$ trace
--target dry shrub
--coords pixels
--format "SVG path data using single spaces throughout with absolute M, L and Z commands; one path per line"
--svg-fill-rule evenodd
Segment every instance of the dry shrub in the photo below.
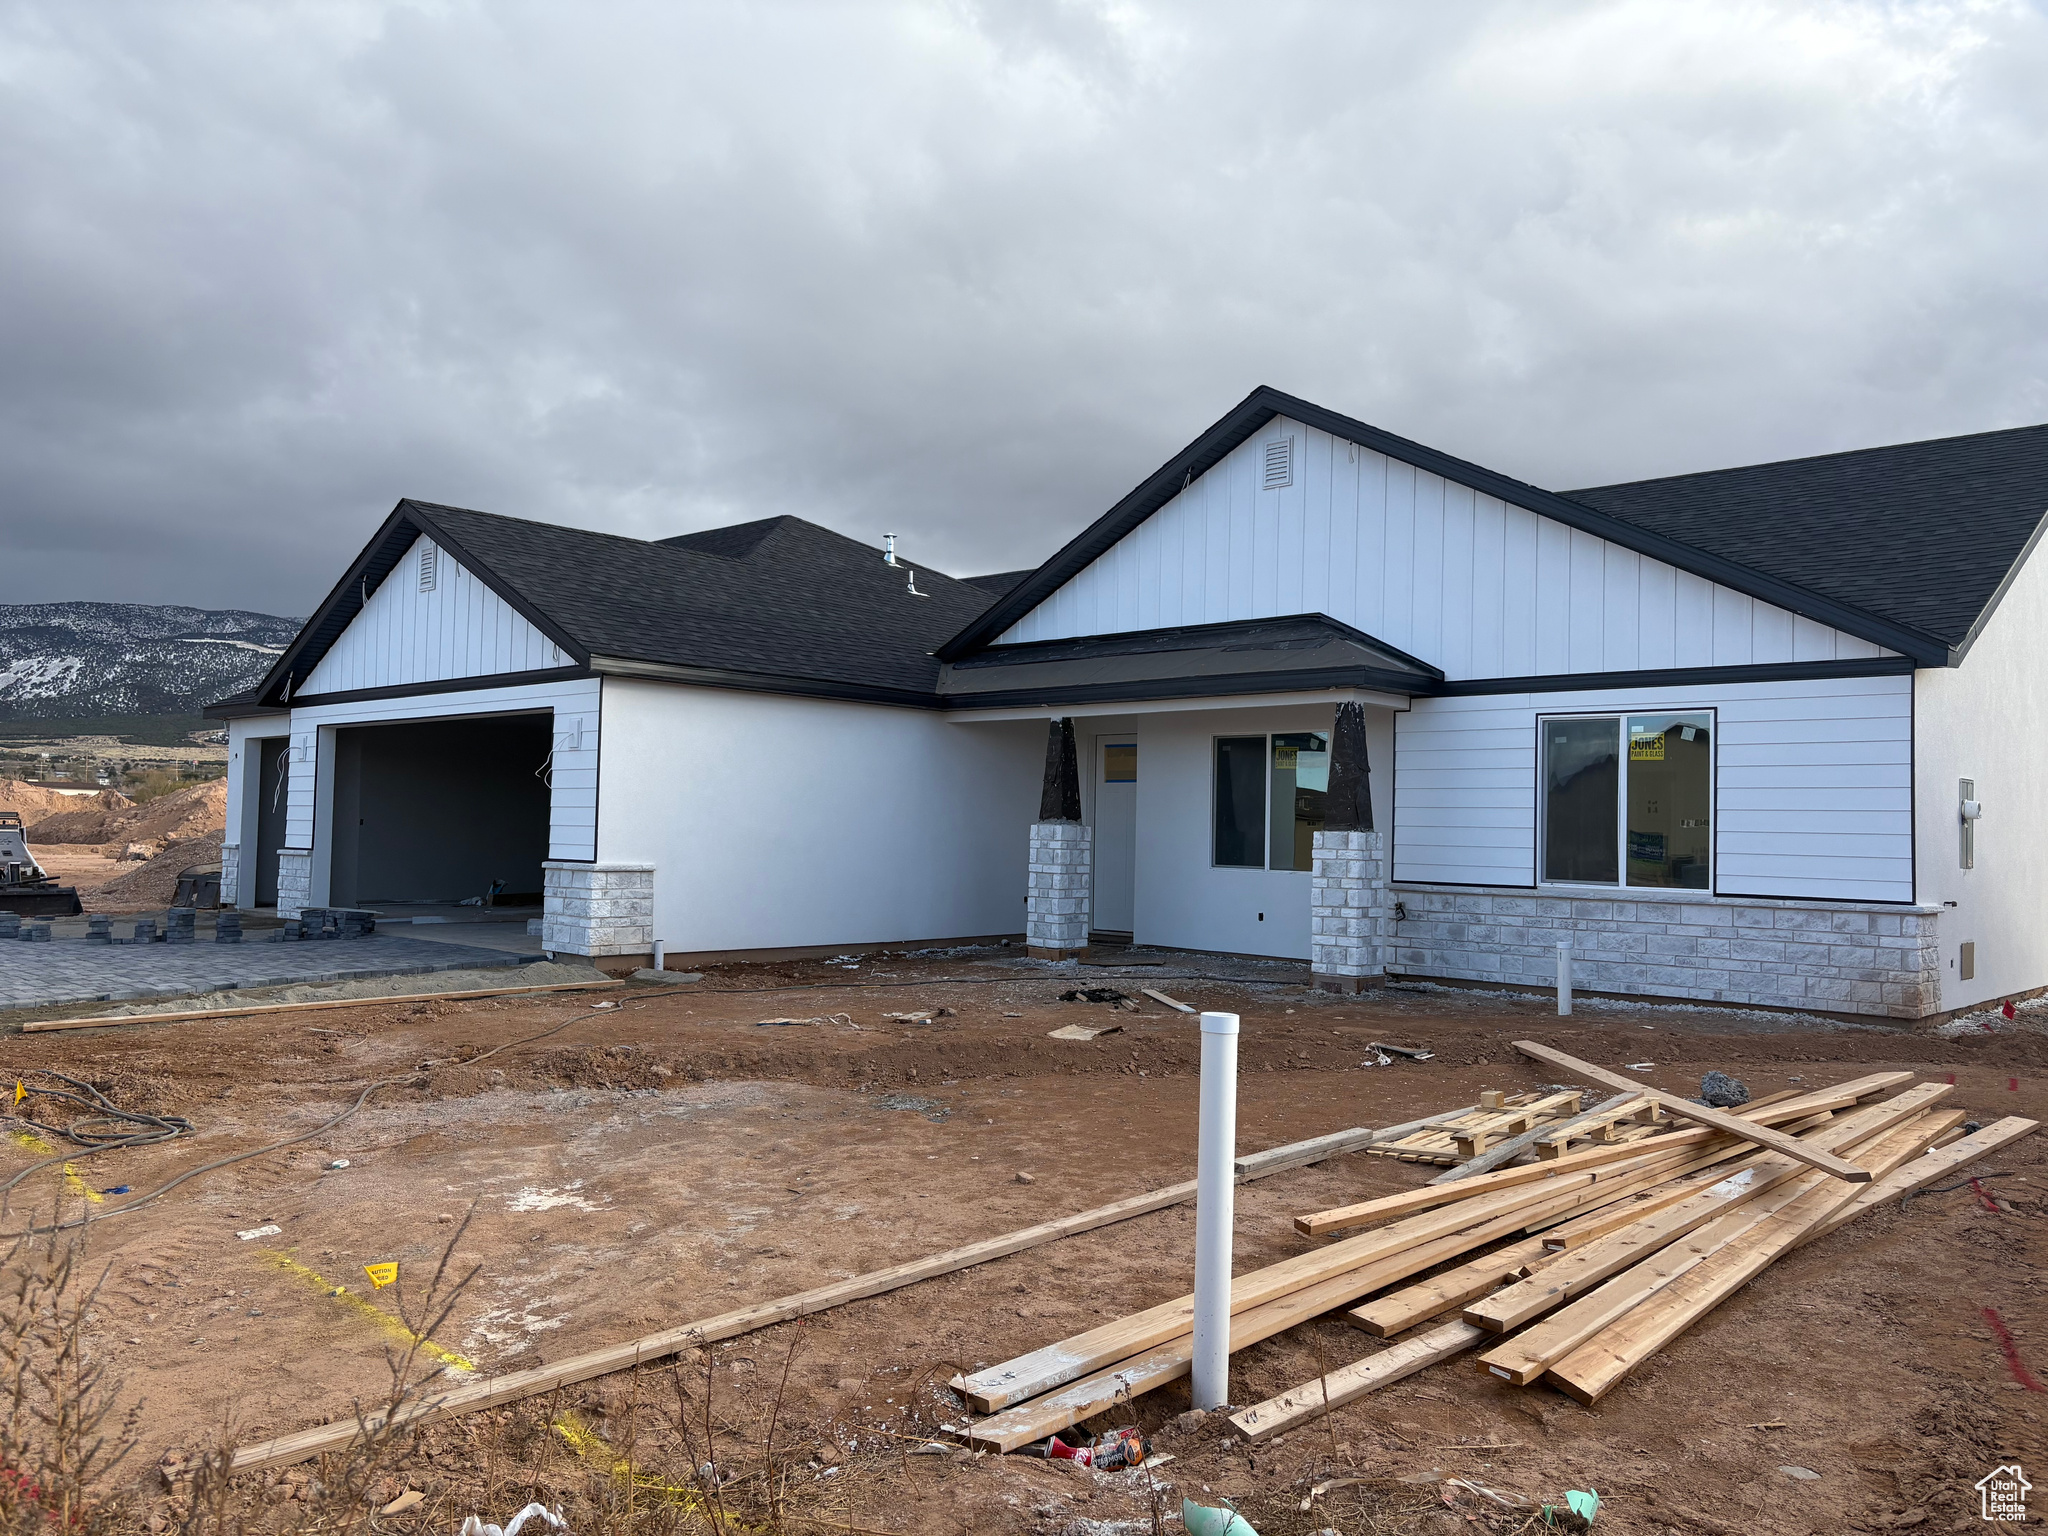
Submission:
M 123 1530 L 129 1500 L 103 1485 L 135 1445 L 138 1408 L 118 1409 L 119 1385 L 85 1343 L 85 1327 L 107 1273 L 90 1280 L 83 1273 L 85 1238 L 76 1232 L 39 1238 L 33 1232 L 16 1238 L 0 1263 L 0 1390 L 5 1392 L 4 1422 L 0 1422 L 0 1533 L 61 1531 L 87 1533 Z

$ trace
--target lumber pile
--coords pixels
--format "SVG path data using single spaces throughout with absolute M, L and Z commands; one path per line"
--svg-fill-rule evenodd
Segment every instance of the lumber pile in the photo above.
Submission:
M 1337 1310 L 1363 1331 L 1398 1342 L 1231 1418 L 1255 1441 L 1443 1360 L 1477 1352 L 1480 1369 L 1517 1385 L 1545 1381 L 1590 1404 L 1772 1261 L 1882 1202 L 1929 1185 L 2035 1129 L 2034 1122 L 2011 1117 L 1964 1136 L 1946 1084 L 1913 1084 L 1911 1072 L 1884 1072 L 1809 1092 L 1777 1095 L 1728 1114 L 1625 1081 L 1627 1103 L 1612 1101 L 1539 1160 L 1295 1219 L 1298 1232 L 1333 1241 L 1232 1280 L 1230 1348 L 1235 1351 Z M 977 1418 L 958 1431 L 974 1445 L 1014 1451 L 1189 1373 L 1192 1352 L 1192 1296 L 1181 1296 L 952 1380 Z M 1577 1092 L 1462 1111 L 1463 1131 L 1507 1134 L 1502 1115 L 1534 1116 L 1540 1103 L 1562 1120 L 1579 1115 Z M 1543 1058 L 1598 1083 L 1602 1071 L 1546 1050 Z M 1618 1127 L 1609 1139 L 1571 1145 L 1589 1125 Z M 1397 1127 L 1404 1141 L 1443 1126 Z
M 1512 1094 L 1495 1091 L 1483 1092 L 1481 1105 L 1433 1119 L 1415 1128 L 1399 1127 L 1393 1129 L 1407 1132 L 1394 1139 L 1389 1131 L 1367 1149 L 1369 1155 L 1442 1165 L 1462 1164 L 1506 1139 L 1558 1125 L 1579 1113 L 1581 1095 L 1577 1089 L 1547 1094 Z

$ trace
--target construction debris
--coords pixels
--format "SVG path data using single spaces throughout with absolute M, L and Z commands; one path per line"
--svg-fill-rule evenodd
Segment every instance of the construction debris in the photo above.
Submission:
M 1707 1072 L 1701 1080 L 1700 1101 L 1711 1107 L 1725 1109 L 1738 1107 L 1749 1102 L 1751 1096 L 1746 1086 L 1738 1080 L 1716 1070 Z
M 1597 1123 L 1612 1128 L 1624 1113 L 1667 1108 L 1673 1117 L 1630 1121 L 1615 1140 L 1529 1164 L 1298 1218 L 1296 1228 L 1313 1235 L 1373 1223 L 1369 1229 L 1232 1280 L 1230 1347 L 1233 1352 L 1371 1296 L 1351 1320 L 1384 1337 L 1435 1319 L 1435 1327 L 1230 1416 L 1231 1425 L 1257 1441 L 1448 1358 L 1482 1349 L 1481 1369 L 1515 1385 L 1543 1380 L 1590 1404 L 1776 1257 L 1906 1190 L 1922 1188 L 2036 1128 L 2014 1117 L 1957 1141 L 1962 1113 L 1939 1106 L 1955 1089 L 1892 1071 L 1726 1113 L 1634 1086 Z M 1189 1373 L 1192 1356 L 1192 1298 L 1184 1295 L 951 1381 L 980 1419 L 965 1429 L 971 1444 L 999 1451 L 1018 1450 Z M 1577 1090 L 1537 1097 L 1487 1093 L 1478 1109 L 1392 1139 L 1396 1148 L 1429 1134 L 1472 1143 L 1547 1111 L 1577 1110 Z M 1519 1048 L 1598 1081 L 1610 1074 L 1526 1041 Z M 1366 1150 L 1387 1152 L 1383 1133 Z
M 1145 996 L 1173 1010 L 1183 1013 L 1194 1013 L 1198 1011 L 1191 1006 L 1155 989 L 1145 988 L 1140 991 Z
M 1106 1035 L 1124 1032 L 1122 1025 L 1095 1027 L 1076 1025 L 1067 1025 L 1048 1032 L 1048 1038 L 1079 1041 L 1087 1041 Z
M 1368 1049 L 1400 1056 L 1420 1062 L 1434 1060 L 1434 1053 L 1424 1048 L 1403 1046 L 1374 1041 L 1369 1043 Z
M 1117 1008 L 1135 1011 L 1138 1006 L 1127 994 L 1112 988 L 1091 987 L 1070 989 L 1058 995 L 1059 1000 L 1065 1002 L 1085 1001 L 1091 1003 L 1107 1003 Z
M 881 1015 L 886 1019 L 909 1023 L 925 1023 L 934 1019 L 955 1016 L 955 1010 L 948 1007 L 937 1008 L 905 1012 L 892 1012 Z

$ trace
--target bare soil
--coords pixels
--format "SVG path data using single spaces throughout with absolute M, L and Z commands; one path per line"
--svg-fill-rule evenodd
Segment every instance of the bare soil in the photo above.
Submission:
M 1034 969 L 984 953 L 714 969 L 695 985 L 637 983 L 609 994 L 423 1003 L 0 1040 L 0 1076 L 53 1068 L 91 1080 L 128 1107 L 191 1116 L 196 1139 L 77 1162 L 85 1186 L 151 1189 L 182 1170 L 310 1130 L 344 1109 L 368 1082 L 411 1074 L 323 1137 L 216 1172 L 89 1231 L 94 1260 L 111 1266 L 91 1340 L 144 1405 L 136 1473 L 226 1434 L 254 1440 L 344 1415 L 383 1392 L 396 1320 L 466 1214 L 459 1259 L 478 1270 L 433 1343 L 489 1372 L 535 1365 L 1178 1181 L 1193 1167 L 1199 1040 L 1187 1015 L 1055 1000 L 1075 984 L 1160 989 L 1243 1015 L 1240 1145 L 1248 1151 L 1354 1125 L 1394 1123 L 1548 1080 L 1508 1044 L 1532 1036 L 1605 1065 L 1653 1060 L 1647 1081 L 1688 1092 L 1714 1067 L 1761 1093 L 1901 1066 L 1943 1080 L 1975 1119 L 2048 1113 L 2048 1037 L 2025 1024 L 1949 1038 L 1695 1008 L 1599 1008 L 1562 1022 L 1546 1000 L 1398 987 L 1342 999 L 1290 986 Z M 1231 1442 L 1224 1424 L 1176 1430 L 1184 1386 L 1131 1405 L 1166 1462 L 1153 1473 L 1096 1474 L 1022 1458 L 912 1453 L 955 1408 L 942 1381 L 1187 1290 L 1193 1210 L 1178 1207 L 525 1404 L 445 1423 L 409 1442 L 386 1483 L 428 1495 L 381 1530 L 450 1532 L 472 1510 L 501 1521 L 529 1496 L 564 1505 L 575 1531 L 660 1529 L 619 1514 L 621 1464 L 671 1482 L 694 1464 L 682 1433 L 700 1415 L 733 1467 L 759 1457 L 771 1417 L 804 1530 L 1151 1532 L 1150 1502 L 1232 1497 L 1261 1534 L 1517 1530 L 1570 1487 L 1600 1491 L 1599 1530 L 1774 1533 L 1981 1529 L 1973 1483 L 2004 1460 L 2044 1463 L 2043 1397 L 2017 1380 L 1983 1313 L 1995 1307 L 2034 1377 L 2048 1375 L 2048 1139 L 1998 1155 L 1995 1211 L 1967 1188 L 1880 1211 L 1775 1265 L 1592 1410 L 1450 1361 L 1255 1450 Z M 1292 1215 L 1421 1183 L 1435 1170 L 1355 1155 L 1246 1186 L 1238 1198 L 1240 1270 L 1306 1250 Z M 1329 1318 L 1235 1356 L 1232 1396 L 1251 1403 L 1381 1346 Z M 245 1478 L 248 1508 L 280 1530 L 304 1525 L 319 1469 Z M 78 1206 L 51 1169 L 13 1191 L 11 1221 Z M 1371 1040 L 1428 1046 L 1435 1061 L 1367 1067 Z M 1514 1513 L 1444 1479 L 1465 1478 L 1529 1503 Z M 1066 1023 L 1121 1026 L 1083 1043 L 1046 1038 Z M 394 1260 L 401 1285 L 371 1292 L 362 1266 Z M 559 1033 L 469 1066 L 480 1051 L 558 1025 Z M 953 1015 L 910 1024 L 883 1014 L 942 1007 Z M 179 1512 L 150 1479 L 157 1520 Z

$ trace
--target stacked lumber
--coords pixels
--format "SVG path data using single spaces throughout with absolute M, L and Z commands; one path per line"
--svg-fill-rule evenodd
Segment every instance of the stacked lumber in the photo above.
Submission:
M 1441 1116 L 1412 1127 L 1395 1127 L 1393 1131 L 1406 1132 L 1395 1139 L 1391 1131 L 1366 1149 L 1369 1155 L 1391 1157 L 1404 1161 L 1449 1165 L 1471 1160 L 1503 1140 L 1557 1125 L 1578 1113 L 1581 1095 L 1577 1089 L 1543 1095 L 1484 1092 L 1479 1106 Z
M 1296 1218 L 1299 1233 L 1335 1240 L 1232 1280 L 1230 1348 L 1233 1352 L 1335 1311 L 1369 1334 L 1402 1341 L 1231 1418 L 1255 1440 L 1448 1358 L 1478 1351 L 1482 1370 L 1517 1385 L 1546 1380 L 1589 1404 L 1773 1260 L 1883 1201 L 1930 1184 L 2036 1128 L 2014 1117 L 1963 1137 L 1949 1084 L 1913 1084 L 1911 1072 L 1883 1072 L 1831 1087 L 1756 1102 L 1731 1115 L 1621 1079 L 1628 1101 L 1604 1104 L 1600 1124 L 1624 1124 L 1640 1138 L 1560 1145 L 1551 1157 Z M 1180 1296 L 1001 1363 L 955 1377 L 952 1385 L 981 1417 L 960 1430 L 974 1445 L 1015 1451 L 1189 1373 L 1192 1352 L 1192 1296 Z M 1611 1081 L 1601 1070 L 1538 1047 L 1544 1059 L 1597 1082 Z M 1477 1116 L 1533 1115 L 1542 1099 L 1479 1106 Z M 1576 1091 L 1546 1105 L 1560 1119 L 1579 1116 Z

